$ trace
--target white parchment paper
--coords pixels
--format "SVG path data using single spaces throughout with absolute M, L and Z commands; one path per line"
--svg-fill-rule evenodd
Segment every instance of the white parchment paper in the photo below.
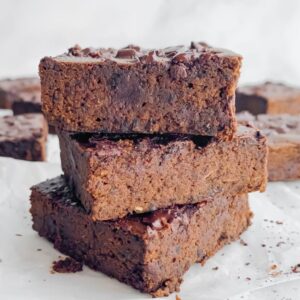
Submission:
M 217 255 L 210 259 L 204 267 L 197 263 L 185 274 L 179 295 L 182 300 L 215 300 L 228 299 L 233 300 L 242 299 L 247 300 L 262 299 L 300 299 L 300 274 L 292 271 L 293 267 L 300 263 L 300 181 L 283 183 L 269 183 L 266 193 L 253 193 L 250 197 L 250 204 L 255 216 L 252 225 L 247 232 L 242 235 L 242 241 L 238 241 L 222 249 Z M 49 162 L 45 163 L 21 161 L 8 158 L 0 158 L 0 299 L 20 299 L 24 300 L 47 299 L 87 299 L 91 300 L 96 299 L 149 299 L 150 296 L 142 294 L 130 287 L 84 266 L 84 271 L 74 274 L 51 274 L 51 265 L 61 254 L 53 248 L 52 244 L 41 238 L 31 228 L 31 218 L 29 212 L 29 204 L 30 186 L 46 179 L 61 174 L 57 136 L 50 136 L 48 146 L 48 158 Z M 176 299 L 174 294 L 164 299 Z

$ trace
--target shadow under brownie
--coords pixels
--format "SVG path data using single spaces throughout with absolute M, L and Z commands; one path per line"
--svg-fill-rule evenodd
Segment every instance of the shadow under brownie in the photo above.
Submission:
M 100 271 L 132 286 L 140 291 L 149 293 L 155 296 L 166 296 L 174 291 L 178 291 L 183 275 L 193 263 L 199 262 L 203 263 L 224 245 L 238 238 L 243 231 L 249 226 L 252 213 L 249 211 L 247 194 L 229 197 L 221 196 L 208 200 L 204 199 L 197 204 L 172 207 L 145 214 L 133 215 L 113 221 L 98 221 L 94 222 L 71 192 L 62 176 L 44 182 L 32 187 L 31 202 L 31 212 L 33 220 L 33 228 L 42 236 L 53 242 L 55 248 L 96 270 Z

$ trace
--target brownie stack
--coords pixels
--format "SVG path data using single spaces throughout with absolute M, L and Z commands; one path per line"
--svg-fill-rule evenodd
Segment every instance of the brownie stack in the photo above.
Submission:
M 46 57 L 40 63 L 43 111 L 50 124 L 56 126 L 60 141 L 63 175 L 32 187 L 31 206 L 34 230 L 54 243 L 56 248 L 95 269 L 103 272 L 154 296 L 165 296 L 179 288 L 183 275 L 194 262 L 204 262 L 225 244 L 238 238 L 250 223 L 251 214 L 248 204 L 247 193 L 258 190 L 263 191 L 266 183 L 266 140 L 259 131 L 249 125 L 237 127 L 235 116 L 235 92 L 242 57 L 231 52 L 214 48 L 202 43 L 191 43 L 190 47 L 174 47 L 158 50 L 147 50 L 131 45 L 123 49 L 81 49 L 78 45 L 70 49 L 68 53 L 54 58 Z

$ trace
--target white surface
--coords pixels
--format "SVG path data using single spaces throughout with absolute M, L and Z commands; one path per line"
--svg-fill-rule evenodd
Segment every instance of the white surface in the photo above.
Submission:
M 270 184 L 266 193 L 262 194 L 257 193 L 251 194 L 251 206 L 255 215 L 252 226 L 241 238 L 249 245 L 245 246 L 238 241 L 224 248 L 203 267 L 198 264 L 194 265 L 186 274 L 179 294 L 182 300 L 219 300 L 228 299 L 233 300 L 242 299 L 246 300 L 263 299 L 269 300 L 284 299 L 300 300 L 300 273 L 291 273 L 291 268 L 300 262 L 300 181 L 296 182 Z M 81 299 L 128 299 L 149 299 L 149 295 L 144 295 L 125 285 L 100 273 L 95 272 L 85 267 L 83 272 L 72 274 L 50 274 L 51 263 L 59 258 L 60 253 L 52 248 L 53 246 L 31 229 L 31 218 L 29 212 L 29 187 L 41 181 L 61 174 L 60 165 L 56 163 L 37 163 L 22 161 L 6 158 L 0 158 L 0 234 L 1 238 L 0 257 L 0 299 L 24 300 Z M 270 270 L 273 263 L 279 266 L 274 270 Z M 166 299 L 176 299 L 174 294 Z M 284 223 L 277 225 L 276 221 Z M 218 270 L 212 269 L 218 266 Z
M 1 7 L 0 30 L 1 43 L 0 56 L 0 77 L 27 75 L 37 73 L 37 66 L 40 58 L 46 55 L 58 55 L 76 43 L 86 46 L 111 46 L 118 47 L 133 43 L 149 47 L 167 46 L 190 43 L 191 40 L 203 40 L 213 45 L 231 49 L 242 54 L 244 58 L 244 62 L 241 81 L 246 82 L 254 82 L 267 79 L 278 80 L 300 85 L 300 62 L 299 58 L 300 48 L 299 30 L 300 26 L 300 0 L 294 0 L 212 0 L 154 0 L 150 1 L 132 0 L 53 0 L 49 1 L 41 0 L 0 0 Z

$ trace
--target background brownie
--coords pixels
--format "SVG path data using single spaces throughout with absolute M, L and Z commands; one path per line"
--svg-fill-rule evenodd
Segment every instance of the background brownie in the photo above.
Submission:
M 287 114 L 270 116 L 271 115 L 259 115 L 255 117 L 249 114 L 241 113 L 236 116 L 238 116 L 238 120 L 249 121 L 260 129 L 263 134 L 267 136 L 267 141 L 269 149 L 268 164 L 269 181 L 289 180 L 298 179 L 300 178 L 300 116 L 292 116 Z
M 251 216 L 246 195 L 223 197 L 206 200 L 194 205 L 177 206 L 167 209 L 162 209 L 151 213 L 132 216 L 114 221 L 93 221 L 70 191 L 62 176 L 37 185 L 32 188 L 31 201 L 31 212 L 33 219 L 33 228 L 41 235 L 53 242 L 55 248 L 77 260 L 82 261 L 92 268 L 103 272 L 144 292 L 150 293 L 155 296 L 165 296 L 179 288 L 183 275 L 194 262 L 204 262 L 225 244 L 238 238 L 241 233 L 248 227 Z
M 0 108 L 10 109 L 14 109 L 14 114 L 31 113 L 41 113 L 41 95 L 40 82 L 39 78 L 32 78 L 7 79 L 0 81 Z M 14 105 L 15 101 L 17 103 Z
M 46 150 L 47 128 L 47 124 L 42 114 L 23 114 L 25 115 L 0 117 L 0 156 L 4 156 L 33 161 L 44 161 L 46 158 Z
M 212 136 L 221 135 L 232 135 L 236 129 L 235 110 L 235 90 L 240 71 L 241 57 L 231 52 L 212 48 L 202 43 L 192 43 L 190 47 L 179 46 L 156 50 L 146 50 L 132 45 L 120 50 L 110 49 L 94 49 L 90 48 L 82 49 L 78 46 L 70 49 L 68 53 L 57 57 L 47 57 L 41 60 L 39 69 L 42 87 L 43 110 L 50 124 L 70 131 L 93 132 L 128 133 L 136 132 L 145 133 L 176 133 L 195 134 Z
M 264 191 L 266 180 L 266 166 L 267 152 L 266 139 L 257 130 L 250 127 L 240 126 L 238 132 L 231 141 L 221 140 L 206 137 L 174 135 L 149 136 L 145 135 L 83 134 L 77 134 L 63 133 L 59 134 L 61 151 L 61 158 L 63 171 L 85 207 L 92 215 L 94 219 L 103 220 L 118 218 L 133 212 L 145 212 L 177 204 L 197 203 L 204 198 L 212 198 L 218 195 L 232 195 L 260 190 Z
M 262 84 L 239 87 L 236 94 L 236 106 L 237 112 L 248 111 L 254 115 L 261 114 L 279 114 L 286 113 L 294 115 L 295 114 L 300 114 L 300 88 L 291 87 L 280 83 L 267 82 Z

